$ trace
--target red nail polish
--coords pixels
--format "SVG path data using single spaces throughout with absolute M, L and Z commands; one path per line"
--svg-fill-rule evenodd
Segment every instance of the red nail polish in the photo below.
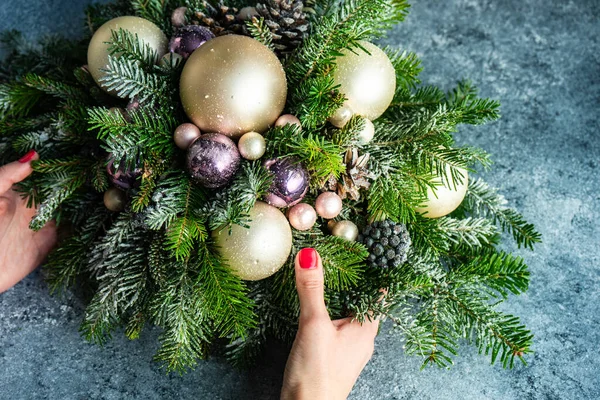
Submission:
M 305 248 L 300 251 L 298 256 L 299 260 L 300 267 L 304 269 L 312 269 L 317 267 L 318 261 L 318 254 L 314 248 Z
M 21 163 L 26 163 L 30 161 L 35 157 L 36 153 L 36 151 L 32 149 L 28 152 L 21 158 L 18 161 Z

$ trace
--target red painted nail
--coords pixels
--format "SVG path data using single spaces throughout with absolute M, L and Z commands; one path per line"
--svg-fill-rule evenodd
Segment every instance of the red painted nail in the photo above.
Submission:
M 312 269 L 317 267 L 318 261 L 318 255 L 317 251 L 313 248 L 305 248 L 300 251 L 298 256 L 299 260 L 300 267 L 304 269 Z
M 26 163 L 30 161 L 35 157 L 36 153 L 36 151 L 32 149 L 28 152 L 21 158 L 18 161 L 21 163 Z

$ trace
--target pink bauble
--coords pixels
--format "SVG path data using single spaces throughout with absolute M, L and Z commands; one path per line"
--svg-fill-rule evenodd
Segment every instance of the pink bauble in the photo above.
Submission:
M 315 209 L 310 205 L 305 203 L 301 203 L 292 207 L 288 212 L 288 218 L 291 226 L 298 230 L 303 231 L 310 230 L 315 224 L 317 219 L 317 215 Z
M 338 216 L 342 209 L 342 200 L 336 193 L 332 192 L 324 192 L 317 197 L 315 204 L 316 212 L 322 217 L 328 219 L 334 218 Z

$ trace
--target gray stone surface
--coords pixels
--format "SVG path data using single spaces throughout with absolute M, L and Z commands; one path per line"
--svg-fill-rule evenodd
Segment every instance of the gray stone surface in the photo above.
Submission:
M 597 174 L 600 161 L 599 115 L 600 97 L 600 3 L 596 0 L 453 0 L 443 1 L 416 1 L 406 22 L 395 28 L 385 42 L 418 52 L 424 63 L 423 81 L 448 88 L 460 78 L 471 78 L 486 96 L 502 100 L 503 119 L 485 127 L 463 129 L 457 136 L 459 142 L 479 146 L 493 153 L 496 164 L 485 176 L 544 234 L 544 242 L 535 252 L 519 251 L 531 265 L 532 281 L 528 294 L 511 298 L 505 308 L 517 314 L 535 333 L 534 355 L 528 358 L 529 366 L 504 371 L 466 346 L 450 371 L 431 368 L 419 372 L 420 361 L 403 355 L 402 345 L 394 335 L 382 334 L 377 340 L 375 355 L 356 384 L 351 399 L 600 399 L 600 362 L 598 358 L 600 298 L 599 247 L 600 181 Z M 87 344 L 77 333 L 83 307 L 73 295 L 63 300 L 49 296 L 41 276 L 36 273 L 0 297 L 0 399 L 157 399 L 161 398 L 234 399 L 277 399 L 285 355 L 280 349 L 270 352 L 253 371 L 239 372 L 216 360 L 202 363 L 195 371 L 184 376 L 167 376 L 152 362 L 157 332 L 145 333 L 140 341 L 128 341 L 119 334 L 104 348 Z M 0 0 L 0 28 L 16 27 L 27 30 L 31 37 L 50 32 L 77 33 L 84 0 Z

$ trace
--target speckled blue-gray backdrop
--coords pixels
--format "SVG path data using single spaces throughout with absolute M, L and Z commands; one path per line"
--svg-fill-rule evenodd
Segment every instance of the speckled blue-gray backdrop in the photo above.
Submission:
M 450 371 L 431 368 L 419 372 L 420 360 L 406 357 L 396 337 L 383 333 L 377 340 L 375 354 L 354 388 L 351 399 L 600 399 L 599 315 L 600 181 L 597 174 L 600 161 L 599 116 L 600 98 L 600 3 L 596 0 L 424 0 L 415 2 L 407 21 L 392 31 L 386 42 L 419 53 L 425 66 L 422 80 L 448 88 L 459 79 L 469 77 L 481 88 L 482 95 L 502 100 L 502 120 L 484 127 L 464 129 L 457 135 L 460 142 L 479 146 L 493 153 L 496 164 L 485 176 L 543 232 L 544 242 L 535 253 L 519 251 L 530 264 L 532 284 L 528 294 L 511 298 L 505 308 L 514 311 L 535 333 L 534 355 L 529 358 L 529 366 L 506 370 L 489 365 L 487 359 L 466 347 Z M 275 350 L 250 372 L 240 372 L 219 361 L 208 361 L 186 376 L 165 375 L 151 359 L 157 345 L 157 331 L 146 332 L 139 341 L 128 341 L 120 335 L 103 348 L 87 344 L 77 332 L 83 306 L 72 296 L 62 300 L 49 296 L 40 274 L 34 274 L 0 297 L 0 399 L 193 399 L 277 399 L 285 355 Z M 82 9 L 88 0 L 0 0 L 0 29 L 20 28 L 32 39 L 48 33 L 80 34 Z

